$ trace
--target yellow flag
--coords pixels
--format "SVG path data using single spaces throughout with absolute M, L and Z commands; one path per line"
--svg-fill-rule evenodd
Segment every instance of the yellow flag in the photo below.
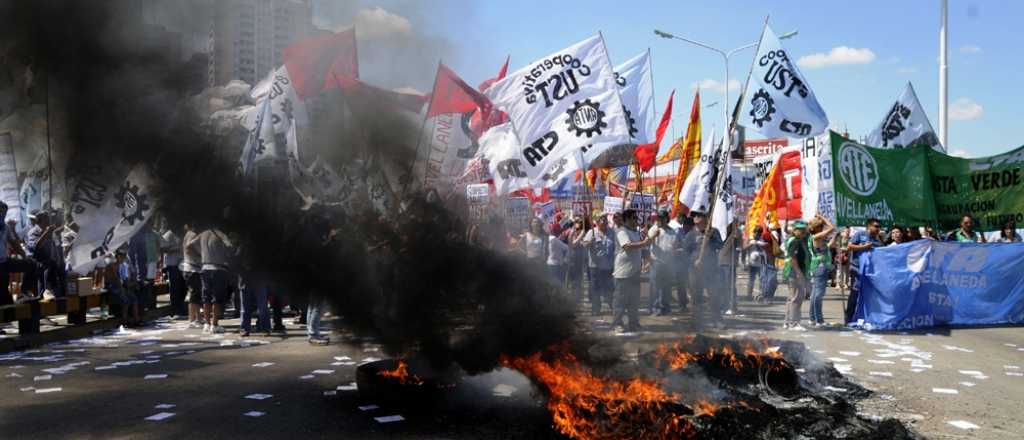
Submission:
M 677 158 L 681 158 L 672 193 L 672 216 L 675 217 L 681 206 L 678 199 L 683 185 L 690 171 L 694 169 L 699 162 L 701 154 L 700 94 L 698 89 L 695 95 L 688 125 L 686 135 L 674 144 L 658 161 L 668 161 Z

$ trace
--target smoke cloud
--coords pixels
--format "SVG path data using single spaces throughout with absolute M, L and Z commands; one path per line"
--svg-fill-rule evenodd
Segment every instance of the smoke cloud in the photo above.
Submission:
M 0 13 L 11 25 L 0 29 L 2 72 L 8 78 L 30 69 L 36 78 L 13 106 L 35 104 L 48 86 L 52 110 L 63 115 L 62 138 L 54 147 L 71 159 L 71 176 L 89 172 L 88 163 L 148 164 L 154 175 L 162 214 L 174 229 L 184 224 L 218 226 L 233 237 L 245 252 L 234 268 L 271 281 L 273 295 L 287 295 L 293 303 L 326 300 L 357 335 L 378 338 L 391 354 L 422 354 L 437 364 L 457 363 L 470 372 L 493 369 L 500 354 L 527 355 L 575 334 L 571 302 L 545 285 L 543 268 L 525 267 L 510 258 L 465 243 L 466 221 L 455 213 L 465 210 L 421 193 L 411 193 L 400 202 L 407 209 L 399 215 L 396 206 L 385 216 L 368 206 L 350 213 L 322 207 L 302 211 L 284 173 L 256 182 L 238 177 L 235 171 L 245 132 L 214 133 L 190 103 L 204 82 L 205 62 L 177 59 L 146 43 L 147 28 L 137 21 L 130 1 L 0 1 Z M 418 125 L 386 103 L 335 94 L 327 96 L 328 107 L 321 115 L 338 128 L 309 136 L 302 153 L 320 154 L 338 170 L 357 169 L 370 173 L 406 169 L 413 159 Z M 417 84 L 433 75 L 436 58 L 423 65 L 444 43 L 396 34 L 394 39 L 360 47 L 360 57 L 371 71 L 391 66 L 390 84 Z M 407 24 L 386 11 L 371 10 L 370 16 Z M 421 54 L 403 61 L 402 69 L 395 69 L 394 61 L 414 52 Z M 376 84 L 372 72 L 363 77 Z

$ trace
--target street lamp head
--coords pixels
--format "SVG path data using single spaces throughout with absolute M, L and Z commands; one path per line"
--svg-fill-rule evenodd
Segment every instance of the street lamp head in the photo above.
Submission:
M 777 38 L 781 39 L 779 40 L 786 39 L 796 36 L 798 34 L 798 30 L 796 30 L 783 34 Z
M 674 38 L 674 35 L 671 34 L 666 32 L 655 29 L 654 32 L 657 36 L 664 38 L 668 38 L 669 39 Z

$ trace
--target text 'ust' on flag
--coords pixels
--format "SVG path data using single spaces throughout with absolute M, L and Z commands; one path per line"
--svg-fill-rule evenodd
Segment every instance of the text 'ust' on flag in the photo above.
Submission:
M 569 172 L 575 172 L 572 156 L 576 150 L 582 151 L 585 162 L 601 168 L 604 163 L 617 160 L 601 155 L 616 146 L 632 144 L 619 92 L 602 36 L 596 35 L 536 61 L 492 85 L 486 92 L 493 104 L 507 113 L 522 146 L 514 157 L 505 159 L 508 163 L 493 165 L 509 169 L 515 169 L 530 181 L 533 187 L 550 187 Z M 633 152 L 631 148 L 624 152 L 628 162 Z
M 754 58 L 751 76 L 744 97 L 743 108 L 739 115 L 740 125 L 756 130 L 766 137 L 780 137 L 801 138 L 819 135 L 827 129 L 829 121 L 806 80 L 797 68 L 795 61 L 783 48 L 779 40 L 767 24 L 763 32 L 758 51 Z
M 900 148 L 922 144 L 927 145 L 940 152 L 945 152 L 924 111 L 919 101 L 912 85 L 908 82 L 906 87 L 887 112 L 883 120 L 869 135 L 867 139 L 867 145 L 883 148 Z

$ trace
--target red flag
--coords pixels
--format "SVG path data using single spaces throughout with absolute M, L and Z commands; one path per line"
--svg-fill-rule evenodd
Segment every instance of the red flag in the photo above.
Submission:
M 358 62 L 355 30 L 351 29 L 346 31 L 321 35 L 299 41 L 285 48 L 282 55 L 297 94 L 304 99 L 318 94 L 333 87 L 337 84 L 334 78 L 358 79 Z
M 447 113 L 467 113 L 479 109 L 483 111 L 491 107 L 490 101 L 480 92 L 466 84 L 461 78 L 445 65 L 439 64 L 436 78 L 427 113 L 427 118 Z
M 478 138 L 487 130 L 495 126 L 500 125 L 508 121 L 508 116 L 503 112 L 494 108 L 491 106 L 473 115 L 470 122 L 470 127 L 475 136 Z M 478 90 L 482 93 L 493 84 L 498 81 L 504 79 L 507 73 L 510 57 L 507 57 L 506 61 L 501 68 L 497 76 L 493 78 L 486 80 L 478 86 Z
M 656 132 L 656 138 L 655 142 L 646 144 L 641 144 L 636 147 L 634 154 L 641 169 L 646 172 L 650 170 L 655 164 L 660 144 L 671 119 L 674 94 L 674 89 L 671 94 L 659 125 Z
M 510 56 L 508 56 L 504 64 L 496 77 L 488 79 L 482 82 L 478 87 L 478 91 L 483 92 L 492 85 L 497 82 L 501 80 L 506 76 L 510 59 Z

